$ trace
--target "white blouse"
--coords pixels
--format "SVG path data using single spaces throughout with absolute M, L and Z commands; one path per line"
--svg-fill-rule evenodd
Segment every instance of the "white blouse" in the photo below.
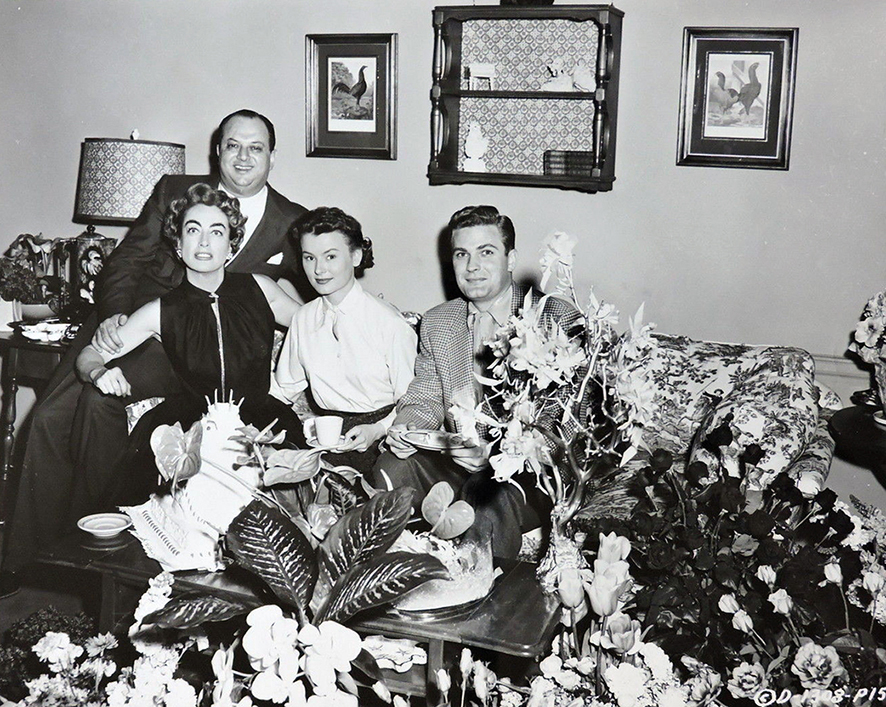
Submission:
M 316 403 L 326 409 L 344 412 L 370 412 L 397 402 L 407 389 L 413 377 L 417 346 L 417 338 L 413 329 L 394 307 L 365 292 L 357 281 L 338 306 L 331 305 L 325 298 L 319 297 L 299 309 L 294 316 L 287 334 L 276 370 L 272 394 L 292 404 L 297 394 L 309 387 Z M 391 423 L 387 418 L 384 422 L 386 427 Z

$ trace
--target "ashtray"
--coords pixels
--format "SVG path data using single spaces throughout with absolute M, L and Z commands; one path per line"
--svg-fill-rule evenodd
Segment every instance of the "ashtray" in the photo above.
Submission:
M 130 518 L 126 514 L 107 512 L 88 515 L 80 519 L 77 524 L 80 529 L 98 538 L 106 539 L 115 537 L 132 525 Z

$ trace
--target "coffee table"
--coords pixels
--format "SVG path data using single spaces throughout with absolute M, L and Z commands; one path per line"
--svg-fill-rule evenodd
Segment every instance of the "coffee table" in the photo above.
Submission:
M 448 645 L 485 649 L 500 654 L 526 658 L 537 658 L 548 648 L 559 618 L 559 601 L 544 594 L 535 576 L 535 565 L 519 561 L 495 560 L 503 571 L 493 590 L 485 599 L 460 615 L 438 620 L 419 620 L 389 612 L 366 613 L 348 624 L 362 634 L 380 634 L 393 638 L 407 638 L 427 645 L 428 661 L 425 667 L 402 676 L 386 671 L 385 676 L 392 691 L 426 697 L 428 704 L 437 704 L 436 671 L 444 666 L 444 655 Z M 159 564 L 146 556 L 138 540 L 127 534 L 110 541 L 97 541 L 82 532 L 65 539 L 55 547 L 39 556 L 38 561 L 50 565 L 97 572 L 101 575 L 102 593 L 99 627 L 101 631 L 112 630 L 124 612 L 118 602 L 122 588 L 145 588 L 149 579 L 161 571 Z M 182 591 L 195 590 L 233 599 L 256 598 L 250 588 L 227 573 L 177 572 L 175 588 Z

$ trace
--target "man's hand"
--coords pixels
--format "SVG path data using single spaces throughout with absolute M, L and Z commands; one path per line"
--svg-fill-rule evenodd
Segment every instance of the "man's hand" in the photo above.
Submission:
M 128 316 L 121 313 L 112 316 L 101 322 L 94 335 L 91 342 L 92 346 L 101 351 L 110 354 L 117 354 L 123 346 L 123 342 L 119 335 L 118 330 L 128 320 Z
M 355 451 L 362 452 L 367 450 L 385 435 L 385 430 L 381 422 L 372 424 L 356 425 L 344 434 L 344 442 L 338 447 L 336 451 Z
M 463 448 L 456 448 L 447 451 L 455 463 L 467 470 L 471 474 L 476 473 L 488 466 L 489 450 L 488 445 L 482 444 L 477 444 L 474 440 L 466 439 Z
M 103 393 L 123 397 L 127 397 L 131 395 L 131 386 L 120 369 L 116 367 L 108 369 L 103 367 L 93 377 L 93 384 Z
M 390 426 L 387 432 L 386 443 L 391 452 L 400 459 L 406 459 L 418 450 L 414 446 L 402 438 L 402 433 L 412 429 L 418 429 L 413 422 L 407 425 L 399 424 Z

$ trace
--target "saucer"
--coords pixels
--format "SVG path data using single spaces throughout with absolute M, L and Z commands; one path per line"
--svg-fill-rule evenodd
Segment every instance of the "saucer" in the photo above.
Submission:
M 77 524 L 80 529 L 96 537 L 105 539 L 115 537 L 132 525 L 131 521 L 127 515 L 120 513 L 98 513 L 86 516 L 80 519 Z
M 307 445 L 312 448 L 327 451 L 336 451 L 345 441 L 345 437 L 342 435 L 336 444 L 332 445 L 321 445 L 315 436 L 306 440 Z
M 883 410 L 876 410 L 872 415 L 874 421 L 878 424 L 886 426 L 886 417 Z

